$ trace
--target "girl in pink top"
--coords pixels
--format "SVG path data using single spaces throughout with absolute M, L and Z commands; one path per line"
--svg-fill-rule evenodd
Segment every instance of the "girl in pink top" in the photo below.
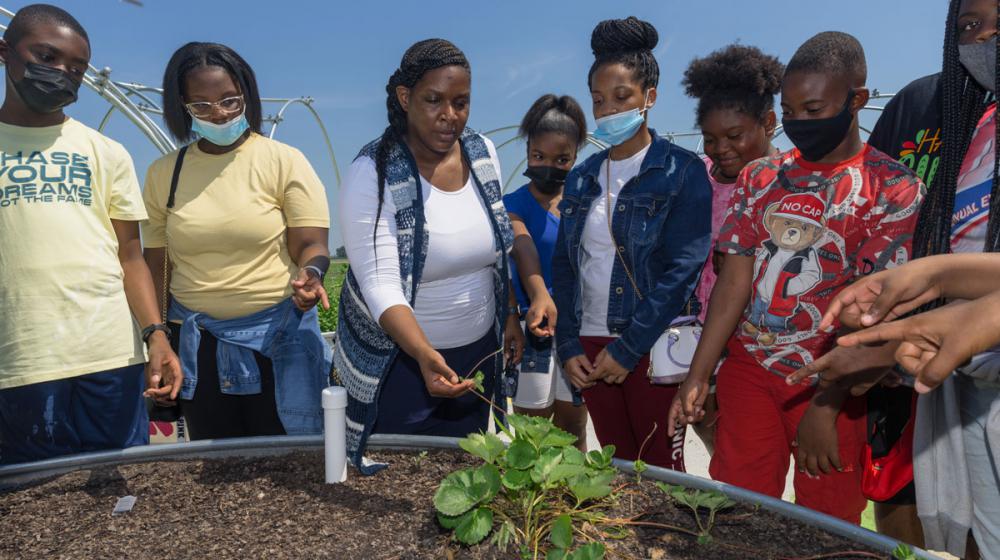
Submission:
M 686 70 L 683 82 L 688 95 L 699 100 L 696 112 L 697 125 L 702 131 L 706 165 L 713 190 L 712 221 L 712 240 L 713 248 L 729 209 L 730 199 L 738 176 L 744 167 L 753 160 L 778 152 L 771 142 L 776 128 L 776 115 L 773 108 L 775 95 L 779 92 L 784 68 L 777 58 L 767 55 L 755 47 L 733 44 L 693 61 Z M 712 250 L 695 292 L 701 305 L 699 319 L 703 322 L 721 261 L 717 252 Z M 706 420 L 693 426 L 711 454 L 714 440 L 714 416 L 718 414 L 713 394 L 706 403 Z

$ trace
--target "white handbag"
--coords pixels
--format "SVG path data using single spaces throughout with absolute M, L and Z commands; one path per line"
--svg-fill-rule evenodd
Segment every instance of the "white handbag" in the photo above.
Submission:
M 686 378 L 703 329 L 694 315 L 687 315 L 675 319 L 668 328 L 657 340 L 650 352 L 650 362 L 647 375 L 652 385 L 669 385 L 682 383 Z M 640 300 L 644 298 L 622 254 L 622 248 L 615 239 L 612 226 L 611 211 L 607 209 L 606 214 L 609 234 L 615 247 L 617 247 L 616 253 L 628 278 Z M 606 164 L 607 171 L 606 208 L 611 209 L 610 188 L 610 156 Z M 690 305 L 684 306 L 690 313 Z
M 662 385 L 669 385 L 682 383 L 687 377 L 702 331 L 702 326 L 696 323 L 693 317 L 685 317 L 685 324 L 679 324 L 679 320 L 675 321 L 656 342 L 650 352 L 650 365 L 648 376 L 651 384 Z

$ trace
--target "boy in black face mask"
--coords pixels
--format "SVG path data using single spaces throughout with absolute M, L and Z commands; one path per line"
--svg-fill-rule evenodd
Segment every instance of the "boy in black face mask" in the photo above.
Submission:
M 503 199 L 511 220 L 515 238 L 512 252 L 514 287 L 520 309 L 526 309 L 539 297 L 547 297 L 551 291 L 552 259 L 560 220 L 558 206 L 561 200 L 566 176 L 575 163 L 577 153 L 586 138 L 586 122 L 582 109 L 572 97 L 547 94 L 538 99 L 523 118 L 518 134 L 527 140 L 527 168 L 524 174 L 531 181 Z M 585 450 L 587 411 L 581 400 L 574 392 L 553 351 L 554 315 L 541 326 L 534 317 L 525 317 L 528 328 L 526 348 L 520 365 L 514 406 L 517 413 L 553 418 L 554 424 L 578 437 L 577 446 Z
M 70 14 L 53 6 L 39 4 L 24 7 L 13 17 L 0 43 L 0 55 L 5 65 L 6 95 L 0 110 L 0 385 L 0 464 L 32 461 L 76 452 L 118 448 L 148 443 L 148 423 L 143 393 L 160 400 L 174 399 L 180 387 L 181 372 L 160 319 L 151 277 L 140 252 L 139 222 L 147 218 L 130 156 L 123 147 L 62 113 L 64 107 L 75 101 L 91 57 L 88 34 Z M 148 376 L 144 381 L 144 341 L 148 346 Z
M 721 274 L 712 293 L 706 322 L 689 376 L 671 407 L 671 424 L 700 421 L 709 378 L 724 348 L 729 352 L 718 374 L 717 399 L 722 414 L 717 424 L 716 447 L 709 470 L 713 478 L 780 498 L 797 429 L 823 432 L 821 451 L 799 447 L 795 483 L 797 503 L 857 524 L 867 502 L 861 492 L 860 456 L 865 438 L 864 403 L 835 388 L 789 385 L 784 378 L 821 357 L 835 344 L 834 333 L 819 331 L 821 315 L 839 290 L 858 276 L 907 261 L 911 234 L 924 187 L 908 169 L 860 141 L 857 114 L 867 100 L 865 55 L 858 41 L 847 34 L 826 31 L 804 43 L 788 63 L 782 83 L 783 125 L 797 149 L 748 164 L 738 178 L 730 213 L 720 235 L 717 250 L 725 254 Z

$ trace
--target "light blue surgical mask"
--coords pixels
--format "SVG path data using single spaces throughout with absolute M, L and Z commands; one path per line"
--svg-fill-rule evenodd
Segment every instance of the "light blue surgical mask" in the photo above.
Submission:
M 596 139 L 612 146 L 617 146 L 632 138 L 640 128 L 644 121 L 643 113 L 647 112 L 648 94 L 647 90 L 642 109 L 635 109 L 602 117 L 596 120 L 596 129 L 593 134 Z
M 241 113 L 239 116 L 223 124 L 217 124 L 192 116 L 192 131 L 196 134 L 214 144 L 221 147 L 229 146 L 236 142 L 244 133 L 249 127 L 248 123 L 245 117 L 245 113 Z

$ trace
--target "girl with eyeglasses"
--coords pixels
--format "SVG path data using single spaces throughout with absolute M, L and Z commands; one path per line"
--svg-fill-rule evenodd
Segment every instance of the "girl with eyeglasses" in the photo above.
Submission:
M 324 187 L 302 152 L 261 135 L 261 104 L 254 72 L 243 58 L 227 46 L 211 43 L 188 43 L 174 53 L 164 73 L 164 116 L 168 129 L 180 142 L 194 141 L 154 162 L 148 172 L 143 195 L 150 220 L 143 229 L 146 256 L 185 376 L 179 399 L 191 439 L 308 433 L 321 431 L 320 391 L 327 385 L 332 356 L 319 331 L 315 305 L 329 306 L 322 281 L 329 263 L 328 238 L 329 216 Z

